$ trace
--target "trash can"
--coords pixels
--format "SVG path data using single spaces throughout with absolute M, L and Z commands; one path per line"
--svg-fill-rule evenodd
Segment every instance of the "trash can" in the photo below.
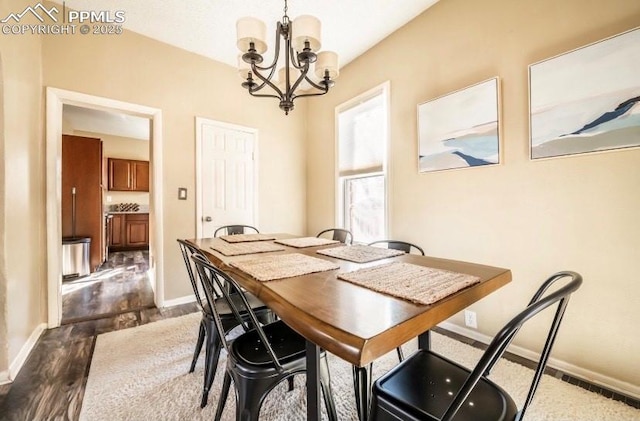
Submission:
M 90 275 L 90 249 L 91 237 L 62 237 L 62 270 L 63 280 L 64 280 Z

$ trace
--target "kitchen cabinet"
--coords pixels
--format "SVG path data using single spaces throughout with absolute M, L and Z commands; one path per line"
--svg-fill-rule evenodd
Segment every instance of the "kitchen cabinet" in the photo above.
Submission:
M 109 243 L 110 251 L 147 248 L 149 245 L 149 215 L 146 213 L 125 213 L 123 214 L 112 214 L 113 217 L 110 219 L 109 234 Z
M 113 158 L 108 158 L 108 189 L 111 191 L 130 191 L 149 192 L 149 162 L 145 161 Z

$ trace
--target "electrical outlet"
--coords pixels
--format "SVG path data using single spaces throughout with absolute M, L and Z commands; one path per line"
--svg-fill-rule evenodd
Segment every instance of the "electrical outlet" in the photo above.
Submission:
M 112 196 L 108 195 L 106 197 L 106 202 L 108 203 L 112 202 Z
M 472 328 L 477 329 L 478 326 L 477 323 L 476 313 L 474 311 L 466 310 L 464 312 L 465 325 Z

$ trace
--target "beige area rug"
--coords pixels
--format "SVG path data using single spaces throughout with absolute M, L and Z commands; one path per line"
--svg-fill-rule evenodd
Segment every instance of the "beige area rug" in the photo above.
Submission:
M 365 268 L 350 272 L 339 274 L 339 278 L 370 289 L 420 304 L 428 305 L 440 300 L 462 289 L 479 282 L 480 278 L 471 275 L 459 273 L 400 262 L 393 262 L 386 264 Z
M 200 357 L 195 373 L 187 374 L 197 336 L 200 314 L 194 314 L 104 334 L 98 337 L 87 383 L 80 418 L 85 421 L 148 420 L 211 420 L 215 412 L 226 358 L 223 350 L 208 405 L 202 410 L 199 406 L 202 388 L 204 352 Z M 593 393 L 549 376 L 544 376 L 534 401 L 527 414 L 526 421 L 640 421 L 640 410 Z M 298 375 L 295 382 L 296 388 L 288 393 L 285 382 L 272 391 L 266 399 L 260 415 L 260 421 L 297 421 L 305 419 L 305 375 Z M 350 364 L 330 355 L 331 381 L 340 421 L 356 421 Z M 490 376 L 514 396 L 518 405 L 524 400 L 532 374 L 531 370 L 502 359 Z M 473 365 L 481 355 L 481 351 L 446 337 L 434 333 L 432 343 L 435 350 L 467 366 Z M 395 351 L 376 361 L 373 376 L 378 377 L 397 363 Z M 235 413 L 233 392 L 231 393 L 222 420 L 233 421 Z M 415 340 L 404 347 L 407 355 L 415 348 Z

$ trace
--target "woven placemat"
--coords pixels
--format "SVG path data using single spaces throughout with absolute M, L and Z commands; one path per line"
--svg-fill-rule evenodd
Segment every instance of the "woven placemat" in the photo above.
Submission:
M 386 264 L 362 269 L 351 272 L 339 274 L 339 278 L 370 289 L 420 304 L 428 305 L 438 301 L 462 289 L 479 282 L 480 278 L 471 275 L 431 268 L 400 262 L 393 262 Z
M 338 247 L 320 250 L 317 253 L 357 263 L 364 263 L 405 254 L 400 250 L 383 248 L 364 245 L 354 245 L 352 246 Z
M 338 269 L 339 265 L 329 261 L 296 253 L 286 254 L 263 256 L 254 259 L 235 262 L 231 263 L 231 265 L 261 281 L 267 281 L 291 277 L 299 276 L 312 273 Z
M 338 243 L 340 241 L 323 238 L 313 237 L 304 237 L 300 238 L 295 238 L 289 239 L 277 240 L 274 242 L 296 248 L 303 248 L 320 246 Z
M 261 234 L 258 233 L 254 234 L 241 234 L 229 235 L 218 237 L 230 243 L 250 242 L 259 241 L 275 240 L 275 236 L 268 234 Z
M 285 250 L 285 248 L 270 242 L 250 242 L 231 244 L 221 242 L 213 246 L 210 248 L 226 256 L 234 256 L 258 253 L 281 251 Z

